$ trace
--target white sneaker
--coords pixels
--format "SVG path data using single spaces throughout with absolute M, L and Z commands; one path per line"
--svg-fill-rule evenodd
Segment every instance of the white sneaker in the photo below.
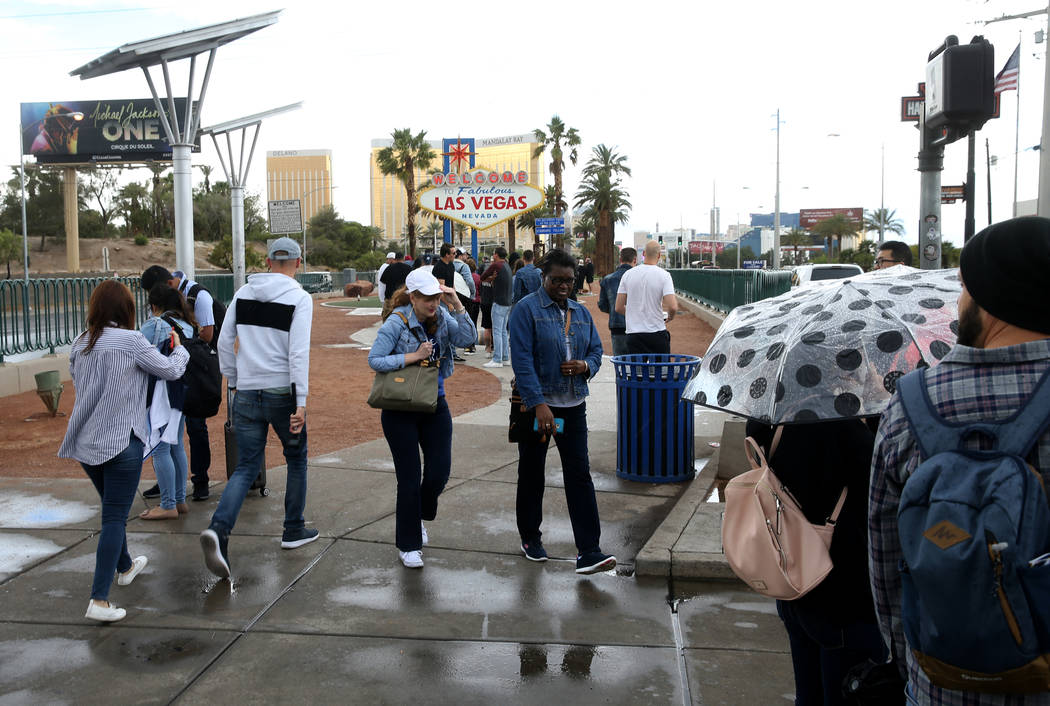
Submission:
M 137 576 L 148 564 L 148 558 L 145 556 L 139 556 L 134 559 L 131 567 L 127 572 L 121 573 L 118 572 L 117 579 L 117 585 L 124 586 L 130 585 Z
M 428 545 L 429 542 L 428 533 L 424 524 L 421 521 L 421 526 L 422 542 L 423 546 Z
M 505 365 L 503 363 L 493 360 L 483 364 L 482 368 L 483 367 L 490 368 L 501 368 Z
M 415 550 L 416 551 L 402 552 L 399 551 L 400 560 L 406 568 L 422 568 L 424 565 L 421 551 Z
M 123 619 L 126 615 L 125 609 L 116 607 L 111 602 L 104 606 L 99 606 L 93 600 L 89 600 L 89 605 L 85 615 L 86 618 L 102 622 L 115 622 Z

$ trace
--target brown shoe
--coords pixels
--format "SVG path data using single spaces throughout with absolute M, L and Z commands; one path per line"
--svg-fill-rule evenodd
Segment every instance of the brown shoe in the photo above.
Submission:
M 179 514 L 178 510 L 174 508 L 168 510 L 158 507 L 143 511 L 139 516 L 140 518 L 146 520 L 159 520 L 174 519 L 178 518 Z
M 188 505 L 185 503 L 176 503 L 176 510 L 179 515 L 186 514 L 190 511 L 189 510 Z

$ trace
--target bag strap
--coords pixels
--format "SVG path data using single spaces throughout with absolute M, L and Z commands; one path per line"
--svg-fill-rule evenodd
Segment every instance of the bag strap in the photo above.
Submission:
M 778 446 L 784 429 L 784 425 L 779 425 L 781 426 L 777 426 L 771 443 L 768 459 L 771 460 L 775 453 Z
M 397 311 L 393 312 L 402 320 L 405 325 L 406 329 L 410 331 L 417 339 L 420 343 L 424 343 L 424 339 L 420 337 L 419 332 L 414 329 L 410 325 L 407 318 L 404 313 Z
M 571 307 L 566 307 L 566 313 L 564 329 L 563 333 L 566 338 L 568 337 L 570 327 L 571 323 Z
M 164 321 L 175 331 L 179 338 L 180 343 L 184 344 L 187 339 L 180 326 L 173 319 L 166 315 L 165 315 L 160 318 Z
M 843 487 L 840 496 L 831 515 L 828 517 L 827 524 L 835 525 L 842 510 L 847 496 L 848 487 Z

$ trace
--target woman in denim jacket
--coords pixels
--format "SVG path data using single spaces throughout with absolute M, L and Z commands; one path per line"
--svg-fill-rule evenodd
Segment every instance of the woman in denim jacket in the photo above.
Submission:
M 439 361 L 438 408 L 432 413 L 383 410 L 381 414 L 382 427 L 394 461 L 397 485 L 395 541 L 402 563 L 409 568 L 422 568 L 422 546 L 429 541 L 423 521 L 433 520 L 436 516 L 438 498 L 449 478 L 451 465 L 452 421 L 444 393 L 444 380 L 453 374 L 453 347 L 465 347 L 476 341 L 476 330 L 453 288 L 442 286 L 430 272 L 416 268 L 407 278 L 404 287 L 393 295 L 393 311 L 380 328 L 368 356 L 369 367 L 378 372 L 395 371 L 424 360 Z M 423 455 L 423 468 L 419 459 L 420 448 Z
M 145 520 L 156 520 L 173 519 L 188 512 L 186 501 L 187 456 L 182 441 L 186 418 L 180 415 L 176 437 L 180 442 L 176 444 L 161 442 L 150 452 L 160 493 L 160 506 L 143 511 L 139 517 Z M 178 324 L 186 338 L 193 337 L 196 325 L 194 315 L 181 293 L 167 284 L 162 282 L 154 285 L 148 293 L 148 301 L 153 315 L 143 323 L 140 331 L 157 349 L 163 351 L 164 344 L 170 340 L 172 328 L 162 317 L 169 318 Z M 151 427 L 168 420 L 151 420 Z
M 541 541 L 542 506 L 545 462 L 550 437 L 555 438 L 562 463 L 566 498 L 577 551 L 576 573 L 588 574 L 611 569 L 617 564 L 615 557 L 604 554 L 600 548 L 600 524 L 594 488 L 589 468 L 585 398 L 588 394 L 587 381 L 597 373 L 602 361 L 602 348 L 599 335 L 586 308 L 569 298 L 575 281 L 575 259 L 565 252 L 556 248 L 542 259 L 540 267 L 543 275 L 542 288 L 518 301 L 512 312 L 509 323 L 511 358 L 517 389 L 525 406 L 535 411 L 538 432 L 533 440 L 518 443 L 519 456 L 516 513 L 522 551 L 528 560 L 545 562 L 548 557 Z M 558 429 L 556 420 L 563 420 L 563 430 Z

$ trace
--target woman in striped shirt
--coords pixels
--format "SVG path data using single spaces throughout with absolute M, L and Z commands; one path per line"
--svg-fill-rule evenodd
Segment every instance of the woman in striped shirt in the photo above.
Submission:
M 99 493 L 102 503 L 102 524 L 96 554 L 96 563 L 87 618 L 107 622 L 121 620 L 127 612 L 109 603 L 108 595 L 115 573 L 118 585 L 128 585 L 147 565 L 147 557 L 140 556 L 132 560 L 127 549 L 125 525 L 138 485 L 143 459 L 143 449 L 149 435 L 147 419 L 146 392 L 149 374 L 171 381 L 183 376 L 189 356 L 174 336 L 172 356 L 166 358 L 135 329 L 135 306 L 130 290 L 117 280 L 105 280 L 94 289 L 88 305 L 87 330 L 73 342 L 69 365 L 77 397 L 58 456 L 79 461 Z

